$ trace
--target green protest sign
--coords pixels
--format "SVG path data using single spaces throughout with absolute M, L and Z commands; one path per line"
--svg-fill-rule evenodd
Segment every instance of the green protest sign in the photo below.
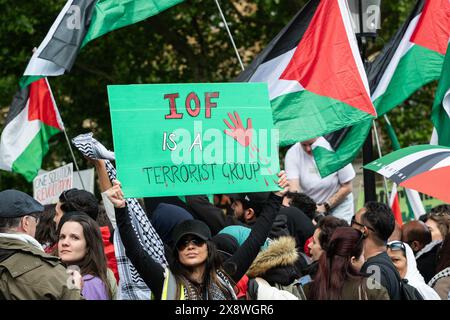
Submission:
M 278 150 L 278 132 L 273 128 L 272 115 L 268 93 L 267 85 L 262 83 L 207 83 L 199 84 L 111 85 L 108 89 L 117 171 L 126 197 L 141 197 L 222 193 L 257 192 L 280 190 L 277 184 L 279 167 Z

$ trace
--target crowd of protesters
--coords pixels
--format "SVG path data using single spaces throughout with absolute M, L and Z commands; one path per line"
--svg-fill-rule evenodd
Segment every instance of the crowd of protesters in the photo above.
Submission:
M 288 151 L 284 170 L 278 174 L 279 192 L 216 195 L 212 204 L 206 195 L 137 199 L 125 199 L 111 162 L 91 155 L 90 160 L 96 168 L 102 197 L 100 201 L 92 194 L 84 190 L 72 189 L 64 191 L 55 205 L 44 206 L 20 190 L 5 190 L 0 192 L 0 299 L 15 300 L 37 299 L 96 300 L 331 300 L 447 300 L 450 292 L 450 205 L 439 205 L 421 218 L 396 227 L 394 216 L 388 205 L 377 202 L 367 202 L 355 212 L 353 206 L 352 183 L 355 173 L 351 165 L 324 179 L 320 178 L 311 154 L 312 139 L 295 145 Z

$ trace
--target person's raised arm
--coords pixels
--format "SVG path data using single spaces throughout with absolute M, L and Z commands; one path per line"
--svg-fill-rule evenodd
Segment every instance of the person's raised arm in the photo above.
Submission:
M 91 161 L 94 165 L 97 172 L 100 188 L 101 192 L 105 192 L 107 190 L 112 187 L 111 181 L 110 181 L 104 160 L 91 159 Z
M 127 256 L 144 281 L 154 294 L 156 299 L 160 299 L 164 281 L 164 268 L 149 255 L 143 248 L 139 241 L 131 223 L 130 217 L 128 213 L 125 199 L 119 181 L 114 180 L 111 188 L 106 191 L 109 200 L 113 203 L 115 210 L 117 224 L 122 242 Z
M 237 283 L 247 271 L 260 251 L 260 247 L 264 244 L 270 232 L 274 219 L 278 212 L 281 206 L 283 196 L 285 195 L 289 187 L 289 183 L 283 170 L 278 175 L 279 179 L 278 184 L 283 190 L 270 194 L 269 198 L 264 205 L 261 213 L 256 222 L 253 226 L 250 234 L 244 243 L 239 248 L 234 255 L 224 262 L 224 269 L 232 278 Z

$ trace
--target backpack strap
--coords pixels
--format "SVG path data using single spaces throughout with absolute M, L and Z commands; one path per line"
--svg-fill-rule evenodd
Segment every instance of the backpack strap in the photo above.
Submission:
M 247 286 L 247 293 L 246 291 L 247 300 L 257 300 L 258 298 L 258 290 L 259 286 L 257 282 L 254 278 L 249 278 Z

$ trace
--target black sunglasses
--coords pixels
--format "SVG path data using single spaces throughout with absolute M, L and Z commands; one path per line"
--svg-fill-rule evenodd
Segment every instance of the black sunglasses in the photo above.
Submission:
M 191 242 L 194 246 L 198 247 L 202 246 L 205 242 L 206 241 L 198 237 L 186 237 L 188 238 L 184 238 L 179 241 L 176 246 L 178 250 L 179 251 L 183 251 Z
M 401 241 L 394 241 L 388 244 L 387 243 L 387 248 L 392 249 L 390 250 L 395 251 L 402 250 L 405 254 L 406 252 L 406 248 L 403 242 Z
M 357 248 L 363 240 L 367 238 L 367 235 L 363 232 L 359 230 L 355 229 L 353 229 L 359 232 L 360 233 L 360 237 L 356 243 L 354 248 Z
M 364 227 L 374 232 L 376 231 L 371 227 L 360 223 L 356 221 L 356 217 L 354 215 L 351 220 L 351 225 L 356 225 L 360 227 L 364 228 Z

